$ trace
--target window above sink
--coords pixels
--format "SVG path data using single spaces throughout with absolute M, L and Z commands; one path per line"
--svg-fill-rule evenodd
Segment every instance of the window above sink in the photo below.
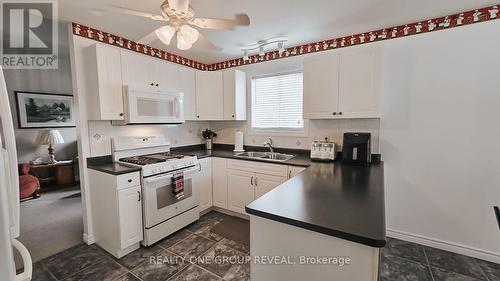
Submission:
M 303 72 L 293 72 L 295 73 L 279 74 L 262 77 L 252 77 L 251 106 L 251 129 L 253 134 L 294 135 L 302 135 L 306 134 L 306 125 L 303 116 Z

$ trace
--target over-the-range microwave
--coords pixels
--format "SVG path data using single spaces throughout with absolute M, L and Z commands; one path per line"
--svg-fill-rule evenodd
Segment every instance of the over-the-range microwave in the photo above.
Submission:
M 184 115 L 184 109 L 183 105 L 184 93 L 178 92 L 155 91 L 134 86 L 124 86 L 123 98 L 124 106 L 124 121 L 113 121 L 113 125 L 142 124 L 179 124 L 185 122 Z

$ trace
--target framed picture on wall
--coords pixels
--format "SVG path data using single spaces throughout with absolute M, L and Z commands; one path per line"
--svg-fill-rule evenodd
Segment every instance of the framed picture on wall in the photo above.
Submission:
M 19 128 L 38 128 L 75 127 L 75 120 L 73 104 L 73 96 L 69 95 L 65 95 L 41 93 L 15 91 L 18 114 Z

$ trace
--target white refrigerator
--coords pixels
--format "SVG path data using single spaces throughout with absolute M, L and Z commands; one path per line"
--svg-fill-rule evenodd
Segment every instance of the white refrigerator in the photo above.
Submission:
M 19 235 L 20 230 L 19 221 L 19 185 L 16 147 L 13 123 L 6 86 L 2 69 L 0 65 L 0 276 L 0 280 L 4 281 L 27 281 L 31 280 L 32 274 L 32 264 L 31 257 L 27 249 L 16 239 Z M 16 275 L 14 259 L 14 249 L 21 254 L 24 265 L 24 271 Z

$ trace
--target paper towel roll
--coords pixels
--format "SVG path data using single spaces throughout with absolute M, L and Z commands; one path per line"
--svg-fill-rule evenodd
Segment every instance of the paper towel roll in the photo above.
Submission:
M 234 151 L 237 152 L 244 152 L 243 145 L 244 136 L 242 131 L 236 131 L 235 134 L 235 144 Z

